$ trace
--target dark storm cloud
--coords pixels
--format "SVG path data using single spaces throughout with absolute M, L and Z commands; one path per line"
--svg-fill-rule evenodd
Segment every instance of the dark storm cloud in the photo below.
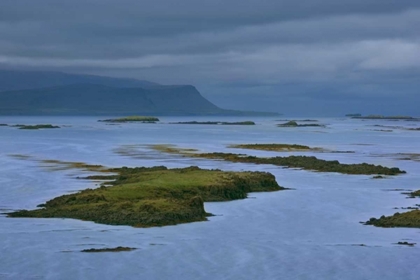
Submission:
M 1 0 L 0 5 L 0 67 L 6 68 L 56 70 L 139 78 L 164 83 L 191 83 L 203 89 L 206 96 L 222 100 L 228 95 L 261 95 L 261 87 L 266 96 L 276 97 L 290 93 L 319 97 L 328 87 L 336 95 L 385 92 L 387 88 L 395 88 L 404 83 L 404 92 L 414 92 L 419 85 L 418 78 L 420 74 L 420 35 L 417 28 L 420 24 L 420 1 L 356 0 L 337 1 L 329 0 L 306 1 L 244 0 L 181 0 L 140 1 L 80 0 Z M 392 83 L 392 87 L 381 86 Z

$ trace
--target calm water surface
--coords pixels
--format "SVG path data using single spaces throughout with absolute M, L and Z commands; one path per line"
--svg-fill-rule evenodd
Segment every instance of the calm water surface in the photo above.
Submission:
M 229 202 L 205 203 L 206 210 L 216 215 L 208 221 L 157 228 L 142 229 L 123 226 L 110 226 L 69 219 L 12 219 L 0 214 L 0 279 L 382 279 L 418 279 L 420 272 L 420 229 L 385 229 L 359 224 L 371 218 L 406 211 L 394 208 L 408 207 L 420 203 L 420 199 L 408 199 L 396 189 L 413 190 L 420 189 L 420 161 L 398 159 L 398 153 L 420 153 L 420 132 L 395 129 L 391 132 L 379 131 L 375 124 L 394 126 L 419 127 L 420 123 L 401 121 L 368 121 L 344 119 L 318 119 L 320 123 L 327 124 L 327 128 L 277 128 L 280 118 L 246 118 L 256 121 L 256 126 L 171 125 L 167 123 L 178 121 L 203 120 L 239 121 L 246 119 L 236 118 L 161 117 L 161 124 L 132 124 L 110 125 L 97 122 L 98 117 L 0 117 L 0 123 L 17 124 L 51 123 L 63 127 L 59 129 L 29 131 L 0 126 L 0 212 L 22 209 L 31 209 L 53 197 L 83 189 L 96 187 L 98 183 L 75 179 L 88 173 L 77 170 L 52 171 L 33 159 L 55 159 L 67 161 L 78 161 L 115 167 L 164 165 L 170 167 L 184 167 L 192 165 L 210 169 L 267 171 L 275 175 L 279 184 L 292 190 L 269 193 L 251 193 L 248 199 Z M 266 156 L 293 154 L 315 155 L 320 158 L 335 159 L 345 163 L 366 162 L 404 169 L 408 174 L 382 180 L 372 180 L 371 176 L 313 172 L 266 165 L 243 164 L 220 161 L 184 158 L 152 151 L 148 148 L 148 144 L 173 144 L 186 148 L 195 148 L 205 152 L 221 151 Z M 300 144 L 356 153 L 284 153 L 231 149 L 227 145 L 240 143 L 281 143 Z M 130 252 L 89 254 L 79 252 L 83 249 L 119 246 L 135 247 L 140 249 Z M 408 247 L 395 245 L 400 241 L 415 242 L 418 246 Z M 27 160 L 9 156 L 13 154 L 32 156 Z M 130 156 L 116 153 L 123 148 L 130 151 Z

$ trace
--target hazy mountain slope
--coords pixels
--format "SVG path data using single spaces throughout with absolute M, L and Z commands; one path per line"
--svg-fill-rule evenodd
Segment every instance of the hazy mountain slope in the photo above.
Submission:
M 84 84 L 38 89 L 0 92 L 0 114 L 111 114 L 220 114 L 225 111 L 210 102 L 206 99 L 192 86 L 160 86 L 153 88 L 146 89 L 142 88 L 119 88 L 100 85 Z
M 0 92 L 5 91 L 29 89 L 44 88 L 58 86 L 77 84 L 97 84 L 116 87 L 140 87 L 147 88 L 157 86 L 159 86 L 159 84 L 141 80 L 105 77 L 101 76 L 88 75 L 70 74 L 58 72 L 34 71 L 22 71 L 0 70 Z

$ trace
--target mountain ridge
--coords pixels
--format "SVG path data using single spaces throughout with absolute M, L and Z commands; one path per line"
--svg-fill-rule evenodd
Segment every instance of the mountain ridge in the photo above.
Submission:
M 0 70 L 0 111 L 0 115 L 133 115 L 251 115 L 270 115 L 276 113 L 252 112 L 246 112 L 222 109 L 203 97 L 193 85 L 163 85 L 142 80 L 106 77 L 101 76 L 68 74 L 59 72 L 50 72 L 10 71 Z M 7 77 L 1 75 L 7 72 L 10 80 L 6 82 Z M 30 85 L 34 87 L 29 89 L 25 88 Z M 17 78 L 22 72 L 21 79 Z M 52 78 L 48 80 L 50 73 Z M 13 90 L 3 90 L 7 88 Z M 39 81 L 35 80 L 40 77 Z

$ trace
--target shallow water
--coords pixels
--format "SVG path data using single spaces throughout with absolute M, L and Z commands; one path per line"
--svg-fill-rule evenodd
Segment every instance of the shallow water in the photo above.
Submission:
M 12 219 L 0 214 L 0 279 L 301 279 L 417 279 L 420 272 L 420 229 L 391 228 L 387 229 L 365 226 L 359 223 L 373 217 L 407 211 L 393 208 L 408 207 L 420 203 L 420 199 L 408 199 L 396 189 L 413 190 L 420 189 L 420 161 L 397 160 L 396 153 L 420 153 L 420 132 L 395 129 L 391 132 L 375 131 L 375 124 L 412 127 L 420 124 L 402 121 L 334 119 L 319 119 L 319 123 L 327 124 L 327 128 L 280 128 L 275 126 L 280 118 L 246 118 L 256 121 L 256 126 L 171 125 L 167 122 L 202 120 L 237 121 L 243 118 L 201 117 L 162 117 L 162 124 L 132 124 L 110 125 L 97 122 L 98 117 L 0 117 L 0 123 L 17 124 L 49 123 L 67 126 L 60 129 L 27 131 L 9 127 L 0 128 L 0 212 L 21 209 L 31 209 L 51 198 L 82 189 L 95 187 L 95 183 L 74 178 L 87 173 L 79 170 L 52 171 L 42 166 L 36 159 L 57 159 L 67 161 L 78 161 L 109 166 L 156 166 L 181 167 L 196 165 L 205 168 L 219 168 L 225 170 L 259 170 L 274 173 L 279 184 L 292 190 L 269 193 L 253 193 L 245 200 L 205 204 L 206 211 L 215 214 L 209 221 L 147 229 L 104 225 L 69 219 Z M 183 158 L 150 150 L 147 145 L 169 143 L 206 152 L 223 151 L 265 156 L 296 154 L 315 155 L 320 158 L 337 160 L 347 163 L 368 162 L 407 170 L 407 174 L 383 180 L 372 180 L 370 176 L 315 172 L 283 168 L 275 166 L 232 163 L 221 161 Z M 356 153 L 272 152 L 227 148 L 230 143 L 281 143 L 300 144 Z M 119 246 L 135 247 L 139 249 L 131 252 L 89 254 L 79 252 L 83 249 Z M 114 151 L 127 145 L 135 145 L 135 156 L 120 155 Z M 396 245 L 400 240 L 417 243 L 414 247 Z M 19 159 L 9 154 L 30 155 L 30 159 Z

